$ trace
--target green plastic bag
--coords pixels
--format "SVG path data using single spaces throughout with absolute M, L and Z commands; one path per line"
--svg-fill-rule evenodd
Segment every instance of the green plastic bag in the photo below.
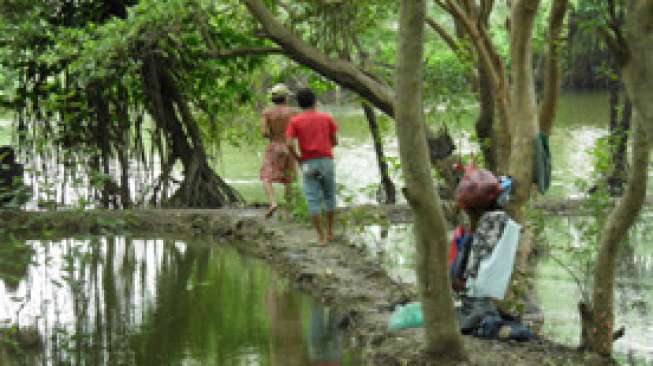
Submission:
M 390 317 L 388 324 L 388 329 L 391 331 L 398 331 L 404 329 L 422 327 L 424 324 L 423 316 L 420 302 L 413 302 L 396 308 Z
M 541 132 L 539 132 L 534 139 L 534 183 L 537 185 L 539 193 L 544 194 L 549 189 L 551 182 L 551 156 L 549 146 L 549 139 L 547 135 Z

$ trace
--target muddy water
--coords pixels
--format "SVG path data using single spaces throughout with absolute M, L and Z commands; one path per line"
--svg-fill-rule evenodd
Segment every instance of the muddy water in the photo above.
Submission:
M 337 315 L 291 288 L 289 283 L 279 278 L 261 262 L 241 257 L 235 251 L 199 242 L 186 242 L 175 240 L 144 240 L 121 237 L 108 237 L 84 240 L 34 241 L 27 243 L 34 248 L 33 262 L 18 275 L 23 278 L 18 282 L 0 280 L 0 330 L 19 323 L 24 344 L 33 347 L 17 354 L 0 347 L 0 365 L 252 365 L 357 365 L 358 361 L 346 348 L 341 334 L 337 330 Z

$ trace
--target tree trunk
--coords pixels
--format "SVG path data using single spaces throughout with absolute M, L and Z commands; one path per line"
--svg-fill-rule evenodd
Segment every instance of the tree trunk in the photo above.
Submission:
M 624 195 L 610 214 L 599 238 L 599 253 L 595 266 L 593 282 L 592 303 L 581 306 L 582 333 L 581 346 L 603 355 L 611 355 L 614 326 L 614 281 L 618 251 L 629 229 L 637 218 L 645 199 L 648 172 L 649 154 L 650 146 L 641 116 L 635 110 L 634 117 L 633 150 L 633 164 Z
M 488 69 L 489 65 L 479 60 L 477 67 L 478 74 L 479 98 L 480 109 L 478 117 L 475 124 L 475 128 L 485 163 L 485 168 L 496 174 L 498 171 L 497 152 L 497 138 L 494 131 L 495 125 L 495 91 L 492 84 L 490 73 Z M 488 27 L 493 5 L 491 4 L 479 14 L 479 24 Z M 456 22 L 457 34 L 464 30 L 460 25 L 460 22 Z
M 624 185 L 627 179 L 628 171 L 626 152 L 631 120 L 631 104 L 629 98 L 621 90 L 619 82 L 613 81 L 610 86 L 610 110 L 609 133 L 609 143 L 611 167 L 607 177 L 607 185 L 608 193 L 613 197 L 619 196 L 623 193 Z M 620 94 L 623 94 L 623 98 L 619 98 Z
M 153 57 L 148 57 L 145 61 L 143 67 L 143 78 L 145 93 L 148 99 L 148 107 L 159 128 L 166 132 L 166 138 L 170 143 L 172 149 L 171 154 L 174 160 L 165 162 L 173 166 L 175 159 L 180 159 L 184 169 L 184 179 L 180 186 L 170 199 L 165 205 L 177 207 L 221 207 L 229 204 L 242 203 L 242 197 L 216 174 L 210 167 L 203 146 L 199 129 L 171 76 L 159 60 Z
M 629 18 L 626 37 L 630 51 L 629 59 L 623 70 L 623 76 L 627 94 L 631 100 L 634 112 L 638 114 L 644 124 L 647 136 L 653 136 L 653 90 L 653 47 L 653 11 L 653 1 L 630 1 L 627 13 Z
M 373 108 L 368 103 L 362 103 L 362 107 L 368 122 L 373 141 L 377 162 L 381 178 L 381 187 L 385 194 L 385 204 L 395 204 L 396 200 L 396 193 L 395 186 L 389 175 L 388 166 L 383 149 L 382 137 L 381 137 Z
M 447 236 L 445 219 L 441 207 L 441 203 L 432 178 L 426 139 L 422 102 L 423 46 L 424 20 L 426 9 L 425 0 L 402 0 L 399 27 L 396 94 L 396 130 L 399 142 L 401 163 L 406 182 L 405 195 L 415 214 L 416 259 L 418 284 L 422 302 L 426 336 L 426 348 L 428 352 L 441 358 L 465 359 L 466 357 L 454 312 L 447 270 Z
M 110 133 L 111 125 L 109 108 L 105 97 L 102 93 L 102 88 L 99 84 L 91 88 L 92 101 L 95 114 L 95 119 L 97 124 L 94 135 L 96 141 L 95 142 L 100 149 L 100 157 L 99 164 L 101 164 L 101 172 L 103 176 L 97 183 L 101 194 L 101 206 L 106 209 L 110 208 L 110 203 L 114 195 L 111 188 L 114 187 L 110 178 L 110 166 L 111 148 L 110 144 L 111 138 Z
M 628 3 L 625 38 L 626 57 L 623 70 L 624 82 L 627 92 L 632 101 L 633 111 L 633 161 L 625 193 L 611 213 L 601 233 L 599 244 L 600 249 L 595 267 L 591 307 L 585 304 L 581 313 L 582 325 L 582 345 L 591 351 L 604 355 L 611 355 L 614 326 L 614 314 L 613 310 L 616 257 L 619 247 L 629 229 L 637 218 L 645 199 L 650 149 L 649 137 L 653 131 L 653 106 L 650 102 L 653 98 L 653 91 L 650 87 L 653 83 L 653 29 L 653 1 L 633 1 Z
M 532 67 L 532 33 L 533 21 L 538 9 L 539 0 L 518 0 L 513 2 L 511 13 L 510 52 L 512 64 L 511 69 L 511 96 L 510 113 L 512 142 L 509 169 L 509 174 L 513 177 L 514 187 L 509 206 L 511 214 L 516 221 L 523 222 L 523 207 L 529 198 L 533 179 L 534 138 L 538 130 L 538 123 Z
M 479 96 L 480 108 L 479 115 L 475 124 L 475 128 L 479 143 L 485 162 L 485 168 L 495 173 L 497 172 L 497 151 L 496 140 L 494 134 L 494 97 L 492 85 L 485 66 L 480 62 L 478 66 L 479 80 Z
M 121 147 L 117 148 L 118 152 L 118 156 L 121 168 L 120 191 L 121 208 L 130 208 L 132 204 L 130 196 L 129 175 L 129 155 L 130 138 L 129 101 L 128 90 L 123 86 L 119 86 L 116 101 L 117 114 L 120 134 L 121 132 L 120 141 Z
M 544 77 L 544 89 L 543 98 L 539 112 L 539 124 L 540 130 L 547 135 L 551 135 L 556 109 L 560 94 L 561 77 L 560 56 L 561 33 L 568 4 L 568 0 L 554 0 L 551 5 L 551 9 L 549 19 L 549 25 L 548 48 L 545 58 Z

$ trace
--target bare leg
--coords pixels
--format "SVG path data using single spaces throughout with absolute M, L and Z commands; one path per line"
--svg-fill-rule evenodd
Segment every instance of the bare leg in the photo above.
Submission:
M 271 216 L 274 211 L 277 207 L 277 203 L 275 198 L 274 193 L 273 187 L 271 182 L 264 181 L 263 184 L 268 200 L 269 204 L 269 208 L 266 214 L 266 218 L 267 217 Z
M 286 204 L 288 207 L 289 210 L 291 206 L 291 199 L 292 201 L 291 192 L 291 183 L 285 183 L 284 186 L 284 197 Z
M 325 245 L 326 243 L 325 237 L 321 227 L 321 215 L 319 214 L 315 214 L 317 215 L 312 215 L 311 218 L 313 225 L 318 235 L 319 243 L 321 245 Z
M 285 219 L 291 221 L 292 205 L 293 204 L 292 199 L 293 197 L 291 196 L 292 190 L 291 183 L 285 183 L 284 186 L 285 211 Z
M 332 241 L 334 238 L 333 231 L 334 213 L 335 212 L 331 211 L 327 213 L 327 241 Z

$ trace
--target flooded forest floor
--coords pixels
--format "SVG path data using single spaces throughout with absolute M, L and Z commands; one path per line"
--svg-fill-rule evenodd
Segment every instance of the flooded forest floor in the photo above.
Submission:
M 366 255 L 364 246 L 345 238 L 339 238 L 325 247 L 315 245 L 315 236 L 310 226 L 276 219 L 264 220 L 264 209 L 217 209 L 213 210 L 156 210 L 33 212 L 0 211 L 0 221 L 5 232 L 22 239 L 42 239 L 46 236 L 58 237 L 91 234 L 171 234 L 181 236 L 209 237 L 218 245 L 233 245 L 244 255 L 263 259 L 277 272 L 286 276 L 301 290 L 319 300 L 341 315 L 339 325 L 369 365 L 447 365 L 444 361 L 430 358 L 423 353 L 424 337 L 422 328 L 391 333 L 387 331 L 387 322 L 395 304 L 418 300 L 416 289 L 411 285 L 396 282 L 375 262 Z M 592 365 L 613 363 L 545 339 L 522 343 L 479 339 L 471 336 L 463 336 L 470 359 L 467 363 L 454 363 L 459 365 Z

